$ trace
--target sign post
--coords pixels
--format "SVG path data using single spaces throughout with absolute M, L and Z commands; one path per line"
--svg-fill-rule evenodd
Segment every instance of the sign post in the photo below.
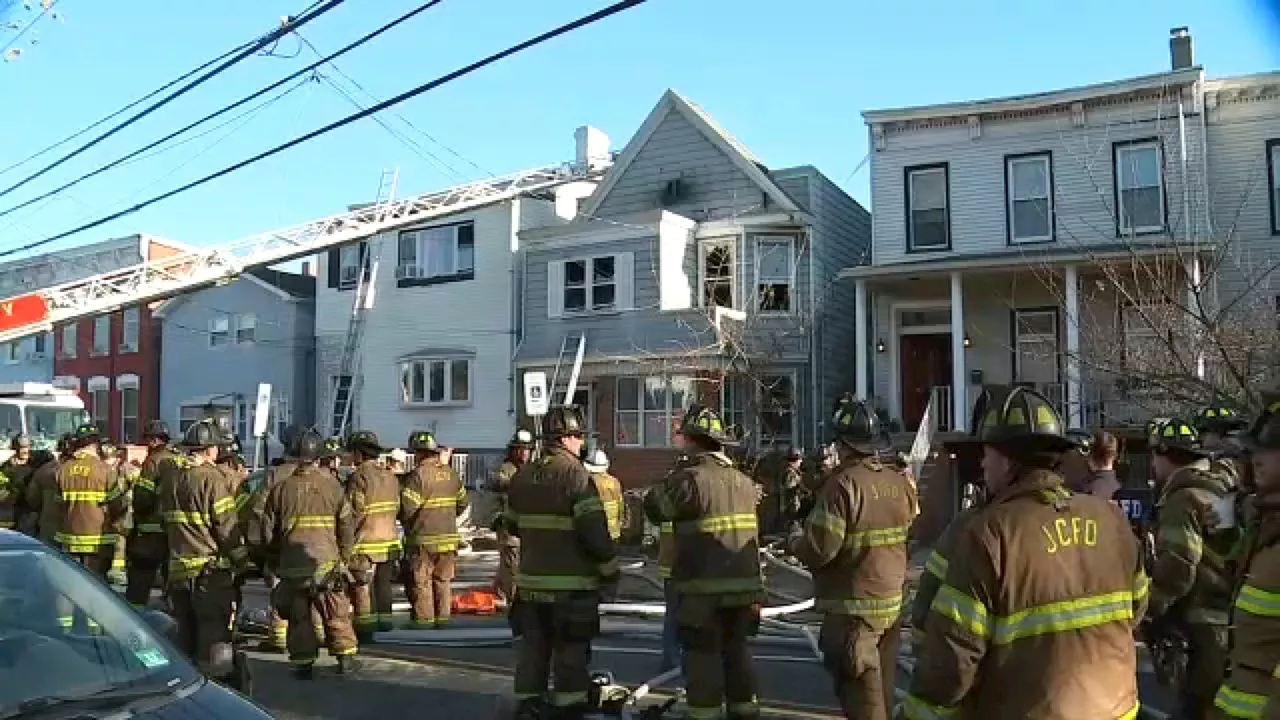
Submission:
M 268 383 L 260 383 L 258 386 L 253 428 L 252 433 L 254 440 L 254 464 L 253 468 L 255 472 L 260 469 L 265 459 L 266 441 L 265 436 L 269 420 L 272 386 Z
M 535 455 L 540 455 L 542 447 L 542 419 L 549 409 L 549 399 L 547 389 L 547 374 L 542 371 L 530 371 L 523 374 L 524 403 L 526 413 L 534 419 L 535 425 Z

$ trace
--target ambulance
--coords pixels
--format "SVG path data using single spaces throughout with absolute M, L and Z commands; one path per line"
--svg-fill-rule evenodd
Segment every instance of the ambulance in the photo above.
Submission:
M 74 431 L 77 426 L 89 420 L 84 403 L 74 391 L 44 383 L 20 382 L 16 383 L 0 383 L 0 462 L 6 461 L 12 453 L 10 440 L 16 435 L 25 433 L 32 438 L 34 448 L 53 450 L 60 436 Z

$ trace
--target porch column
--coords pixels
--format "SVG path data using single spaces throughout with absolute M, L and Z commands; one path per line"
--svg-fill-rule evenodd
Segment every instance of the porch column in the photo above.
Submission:
M 855 384 L 856 396 L 859 400 L 865 401 L 869 395 L 868 381 L 869 373 L 868 337 L 867 333 L 869 318 L 866 279 L 860 278 L 855 281 L 855 312 L 854 316 L 855 332 L 855 364 L 856 380 Z
M 967 388 L 966 349 L 964 345 L 965 329 L 965 322 L 962 277 L 960 272 L 952 272 L 950 276 L 952 363 L 953 367 L 952 388 L 953 423 L 952 428 L 957 432 L 967 432 L 969 409 L 967 403 Z
M 1071 428 L 1084 428 L 1082 397 L 1080 355 L 1080 317 L 1078 268 L 1072 264 L 1065 268 L 1065 296 L 1064 319 L 1066 326 L 1066 352 L 1065 365 L 1066 377 L 1067 425 Z

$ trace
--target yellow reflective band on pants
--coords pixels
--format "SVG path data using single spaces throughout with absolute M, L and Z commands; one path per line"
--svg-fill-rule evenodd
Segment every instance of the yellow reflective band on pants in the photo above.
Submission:
M 949 564 L 947 559 L 937 550 L 933 550 L 926 561 L 925 570 L 940 580 L 945 580 L 947 571 Z
M 1236 609 L 1256 616 L 1267 617 L 1275 617 L 1280 616 L 1280 593 L 1270 592 L 1249 584 L 1244 584 L 1240 589 L 1235 604 Z
M 1230 717 L 1251 720 L 1261 720 L 1267 701 L 1267 696 L 1259 694 L 1248 693 L 1234 689 L 1225 684 L 1219 688 L 1214 700 L 1214 706 Z
M 938 592 L 931 609 L 979 638 L 986 638 L 994 645 L 1007 645 L 1024 638 L 1054 633 L 1086 629 L 1107 623 L 1132 620 L 1135 597 L 1132 589 L 1046 604 L 1021 610 L 1006 616 L 993 617 L 982 603 L 950 586 L 943 586 Z
M 815 610 L 834 614 L 856 616 L 868 619 L 891 619 L 899 616 L 904 602 L 904 596 L 899 594 L 885 598 L 865 598 L 831 599 L 819 598 L 815 600 Z

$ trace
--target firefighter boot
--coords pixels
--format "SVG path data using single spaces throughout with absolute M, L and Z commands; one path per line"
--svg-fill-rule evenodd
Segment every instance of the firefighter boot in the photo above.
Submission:
M 361 662 L 355 655 L 342 655 L 337 658 L 337 670 L 339 674 L 346 675 L 353 675 L 361 671 Z

